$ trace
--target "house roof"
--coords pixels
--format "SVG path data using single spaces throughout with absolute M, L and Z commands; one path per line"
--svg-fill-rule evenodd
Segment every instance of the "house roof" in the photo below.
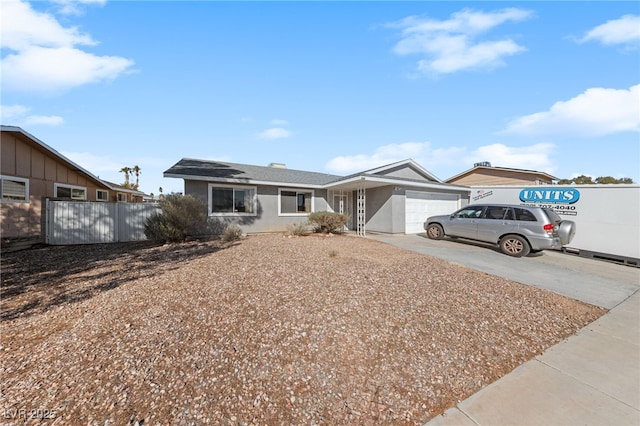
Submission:
M 322 173 L 303 171 L 277 167 L 258 166 L 217 161 L 210 161 L 184 158 L 163 173 L 165 177 L 170 177 L 190 179 L 231 182 L 272 183 L 276 184 L 280 183 L 319 186 L 342 178 L 340 176 Z
M 217 161 L 209 161 L 184 158 L 163 173 L 165 177 L 221 182 L 284 185 L 347 190 L 356 188 L 362 185 L 369 188 L 378 186 L 402 184 L 423 187 L 444 187 L 455 190 L 468 190 L 468 188 L 444 183 L 413 161 L 409 159 L 346 176 L 296 170 L 279 167 L 267 167 Z M 387 175 L 383 172 L 404 166 L 411 167 L 424 179 L 409 178 Z
M 497 170 L 510 172 L 515 173 L 532 174 L 543 177 L 550 181 L 557 180 L 560 179 L 547 173 L 534 170 L 521 169 L 501 167 L 483 166 L 476 166 L 472 168 L 458 174 L 445 180 L 445 182 L 450 182 L 454 180 L 458 179 L 464 176 L 471 174 L 476 171 L 483 170 Z
M 399 168 L 405 166 L 411 167 L 412 168 L 429 180 L 441 183 L 442 181 L 421 166 L 412 159 L 407 159 L 371 169 L 358 173 L 351 176 L 366 175 L 374 175 L 383 174 L 383 172 Z
M 103 181 L 104 183 L 108 185 L 111 189 L 115 191 L 131 193 L 132 194 L 142 196 L 146 196 L 147 194 L 141 191 L 118 184 L 104 180 Z

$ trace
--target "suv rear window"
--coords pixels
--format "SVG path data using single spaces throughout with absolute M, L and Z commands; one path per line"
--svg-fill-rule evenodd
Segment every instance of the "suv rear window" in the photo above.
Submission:
M 534 214 L 529 211 L 529 210 L 521 208 L 513 208 L 516 218 L 516 220 L 523 221 L 533 221 L 533 222 L 537 221 L 537 220 Z
M 562 219 L 554 210 L 546 208 L 542 209 L 545 214 L 546 214 L 550 221 L 550 222 L 555 223 L 560 222 L 563 220 Z

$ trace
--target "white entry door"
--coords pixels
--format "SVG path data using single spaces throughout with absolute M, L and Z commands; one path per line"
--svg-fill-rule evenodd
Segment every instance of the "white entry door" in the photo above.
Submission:
M 459 203 L 459 195 L 455 194 L 422 192 L 418 191 L 406 191 L 405 212 L 405 233 L 412 234 L 425 232 L 423 225 L 427 217 L 437 215 L 449 214 L 458 209 Z

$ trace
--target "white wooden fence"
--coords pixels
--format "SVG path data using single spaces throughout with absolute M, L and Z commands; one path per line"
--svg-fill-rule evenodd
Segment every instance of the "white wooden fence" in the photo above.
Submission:
M 112 203 L 67 201 L 51 200 L 47 199 L 46 203 L 44 231 L 45 243 L 53 245 L 88 244 L 145 240 L 144 225 L 148 217 L 155 213 L 161 211 L 157 203 Z

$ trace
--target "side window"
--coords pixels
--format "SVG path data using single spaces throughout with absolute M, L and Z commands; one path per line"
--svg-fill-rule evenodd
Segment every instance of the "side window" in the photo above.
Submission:
M 455 213 L 454 216 L 456 218 L 479 218 L 481 217 L 484 206 L 469 206 Z
M 484 218 L 487 219 L 501 220 L 505 218 L 505 215 L 508 209 L 508 207 L 493 206 L 488 206 L 485 213 Z
M 96 200 L 98 201 L 102 201 L 107 202 L 109 199 L 109 195 L 108 191 L 98 189 L 97 191 L 96 189 Z
M 87 189 L 84 187 L 62 184 L 54 183 L 54 191 L 55 197 L 60 198 L 68 198 L 76 200 L 86 200 Z
M 28 179 L 14 177 L 0 176 L 0 181 L 2 201 L 28 201 L 29 195 Z
M 514 208 L 507 208 L 507 210 L 505 216 L 505 220 L 515 220 Z
M 516 219 L 516 220 L 525 221 L 533 221 L 533 222 L 537 221 L 534 215 L 528 210 L 520 208 L 514 208 Z

